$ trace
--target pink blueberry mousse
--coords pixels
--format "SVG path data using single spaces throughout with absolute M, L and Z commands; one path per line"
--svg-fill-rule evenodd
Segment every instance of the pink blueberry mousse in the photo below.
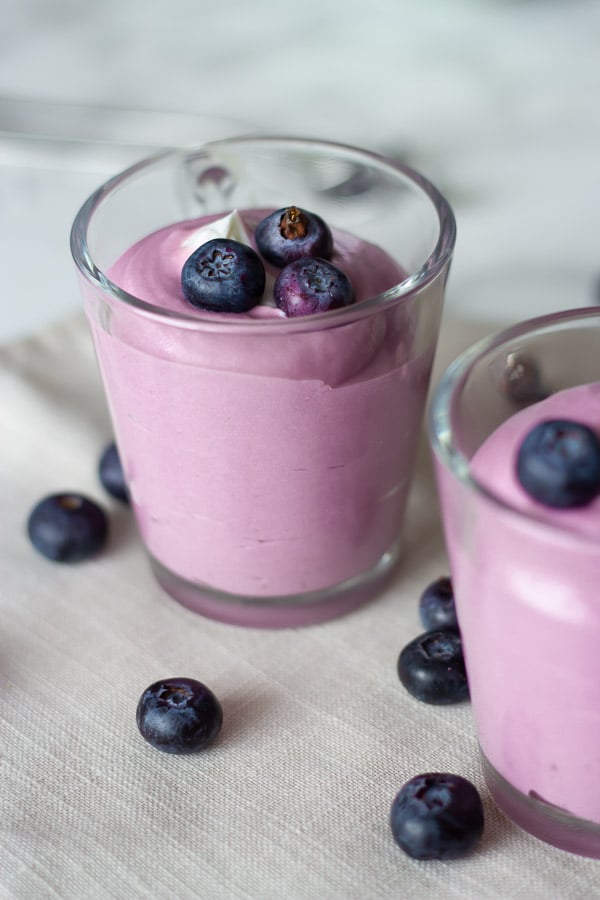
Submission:
M 445 472 L 439 471 L 442 502 L 472 700 L 482 753 L 501 776 L 526 797 L 556 807 L 584 820 L 600 823 L 600 599 L 600 497 L 580 508 L 554 509 L 536 501 L 521 487 L 515 471 L 516 454 L 526 434 L 536 423 L 549 419 L 573 419 L 600 433 L 600 384 L 588 384 L 556 393 L 508 418 L 482 445 L 471 460 L 470 471 L 476 483 L 494 498 L 454 497 Z
M 398 545 L 435 345 L 435 330 L 423 324 L 414 298 L 347 317 L 313 316 L 291 321 L 272 304 L 271 297 L 245 314 L 217 314 L 195 309 L 183 297 L 180 282 L 181 268 L 193 249 L 193 233 L 212 218 L 175 223 L 143 238 L 118 259 L 107 274 L 116 286 L 149 304 L 147 309 L 113 299 L 101 317 L 90 315 L 95 345 L 109 400 L 118 444 L 141 534 L 152 557 L 166 570 L 191 583 L 245 597 L 266 598 L 315 592 L 348 581 L 372 569 Z M 395 286 L 406 277 L 400 266 L 378 247 L 335 230 L 332 262 L 350 276 L 358 304 Z M 267 209 L 241 212 L 249 236 Z M 277 272 L 267 266 L 269 290 Z M 427 287 L 441 294 L 442 284 Z

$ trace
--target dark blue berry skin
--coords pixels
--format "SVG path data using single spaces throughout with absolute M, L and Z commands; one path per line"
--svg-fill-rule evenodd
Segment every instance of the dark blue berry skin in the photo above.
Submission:
M 205 243 L 192 253 L 183 266 L 181 280 L 182 290 L 185 298 L 192 306 L 216 312 L 230 312 L 239 313 L 247 311 L 256 305 L 261 299 L 265 289 L 266 277 L 264 265 L 257 253 L 245 244 L 225 238 L 216 238 Z
M 103 452 L 99 461 L 98 472 L 101 483 L 107 492 L 112 496 L 124 503 L 129 503 L 129 494 L 117 448 L 115 443 L 110 443 Z
M 600 440 L 590 428 L 578 422 L 557 419 L 544 421 L 532 428 L 523 441 L 518 452 L 516 464 L 517 477 L 525 491 L 534 499 L 545 505 L 556 508 L 572 508 L 586 505 L 600 493 Z
M 477 790 L 471 782 L 457 775 L 442 773 L 428 773 L 414 777 L 403 786 L 393 801 L 390 818 L 391 831 L 396 842 L 410 857 L 419 860 L 447 860 L 459 858 L 467 854 L 479 840 L 484 830 L 484 814 L 482 802 Z
M 451 579 L 446 576 L 442 576 L 427 586 L 421 595 L 419 602 L 419 614 L 423 627 L 427 630 L 440 630 L 445 629 L 458 630 L 458 625 L 454 600 L 453 588 Z
M 275 211 L 260 222 L 255 230 L 255 240 L 258 248 L 263 257 L 275 266 L 283 267 L 296 260 L 307 257 L 331 258 L 333 250 L 333 239 L 330 229 L 320 217 L 313 213 L 292 206 Z
M 461 638 L 458 632 L 447 630 L 431 630 L 417 637 L 403 648 L 398 658 L 398 675 L 403 685 L 416 699 L 430 704 L 443 705 L 456 703 L 469 698 L 469 691 L 463 655 Z
M 291 263 L 280 271 L 274 286 L 274 298 L 277 306 L 285 312 L 288 317 L 299 317 L 351 305 L 354 299 L 353 287 L 348 277 L 335 266 L 323 259 L 304 258 Z
M 215 739 L 221 728 L 223 717 L 221 705 L 210 689 L 200 682 L 189 678 L 169 678 L 154 683 L 144 691 L 137 706 L 136 719 L 139 730 L 145 740 L 155 748 L 164 752 L 176 754 L 189 754 L 205 748 Z
M 75 493 L 59 493 L 44 498 L 34 507 L 29 516 L 27 526 L 28 535 L 35 548 L 47 558 L 57 562 L 74 563 L 94 555 L 104 546 L 108 532 L 107 518 L 101 507 L 85 496 Z

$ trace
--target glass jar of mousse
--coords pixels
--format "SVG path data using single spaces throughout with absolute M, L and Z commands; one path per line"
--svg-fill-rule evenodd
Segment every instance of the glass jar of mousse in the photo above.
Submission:
M 227 622 L 268 627 L 303 625 L 338 616 L 380 592 L 398 563 L 407 500 L 438 333 L 445 285 L 455 240 L 455 221 L 448 203 L 426 179 L 402 165 L 367 151 L 318 141 L 250 137 L 213 142 L 194 150 L 170 151 L 137 164 L 100 187 L 83 206 L 73 224 L 71 244 L 119 450 L 140 533 L 156 577 L 167 592 L 195 611 Z M 387 282 L 366 280 L 378 286 L 350 306 L 291 319 L 268 307 L 253 314 L 214 314 L 185 304 L 175 271 L 191 248 L 157 252 L 137 270 L 151 276 L 126 280 L 131 250 L 162 229 L 195 229 L 209 218 L 237 211 L 251 232 L 257 215 L 293 204 L 320 215 L 350 251 L 369 277 L 380 274 L 384 258 L 393 261 L 396 275 Z M 156 283 L 164 277 L 165 292 L 157 292 Z
M 600 494 L 576 506 L 560 497 L 548 504 L 520 471 L 521 448 L 528 434 L 541 423 L 564 421 L 582 424 L 600 436 L 600 311 L 588 308 L 562 312 L 521 323 L 476 344 L 455 360 L 441 379 L 432 399 L 429 425 L 436 466 L 441 508 L 475 722 L 486 781 L 497 804 L 520 826 L 546 842 L 576 853 L 600 859 L 600 718 L 597 693 L 600 680 L 600 603 L 596 592 L 600 579 Z M 553 478 L 563 481 L 565 461 L 552 456 Z M 537 461 L 533 471 L 548 472 Z

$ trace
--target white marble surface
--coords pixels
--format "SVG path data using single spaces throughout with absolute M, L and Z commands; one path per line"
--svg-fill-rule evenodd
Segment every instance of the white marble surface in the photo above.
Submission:
M 460 232 L 446 310 L 493 324 L 591 301 L 600 265 L 597 237 L 600 184 L 600 65 L 599 61 L 600 5 L 594 0 L 540 0 L 520 3 L 497 0 L 349 0 L 345 4 L 306 0 L 300 4 L 273 4 L 271 0 L 227 0 L 218 4 L 179 0 L 175 5 L 156 0 L 110 0 L 93 5 L 72 0 L 4 0 L 0 38 L 0 96 L 92 105 L 155 109 L 240 120 L 261 131 L 299 134 L 347 141 L 404 157 L 438 184 L 454 205 Z M 0 335 L 3 341 L 34 330 L 78 307 L 67 242 L 69 225 L 77 205 L 99 180 L 120 165 L 120 159 L 62 150 L 59 158 L 47 159 L 38 143 L 33 153 L 6 140 L 0 143 L 0 257 L 4 290 Z M 31 116 L 31 128 L 61 127 L 54 106 L 49 115 Z M 0 106 L 0 131 L 11 124 Z M 64 129 L 82 132 L 75 120 Z

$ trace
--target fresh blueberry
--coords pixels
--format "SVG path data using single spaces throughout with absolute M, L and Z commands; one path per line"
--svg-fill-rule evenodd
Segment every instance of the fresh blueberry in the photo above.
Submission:
M 333 241 L 330 229 L 320 217 L 313 213 L 292 206 L 273 212 L 260 222 L 255 230 L 255 238 L 258 249 L 265 259 L 278 267 L 282 267 L 301 258 L 310 257 L 330 258 L 333 250 Z
M 448 860 L 462 857 L 470 851 L 481 837 L 484 829 L 484 814 L 482 802 L 477 790 L 471 782 L 461 776 L 444 773 L 427 773 L 413 777 L 399 791 L 392 804 L 390 822 L 394 840 L 410 857 L 420 860 Z
M 265 287 L 266 275 L 263 263 L 257 253 L 247 245 L 231 239 L 215 238 L 201 245 L 185 262 L 182 271 L 181 281 L 183 293 L 187 301 L 194 306 L 217 312 L 244 312 L 255 306 L 262 297 Z
M 304 258 L 291 263 L 281 270 L 275 282 L 274 293 L 276 305 L 285 312 L 288 317 L 298 317 L 351 305 L 354 299 L 353 287 L 348 277 L 334 265 L 322 259 Z
M 569 508 L 583 506 L 592 501 L 600 492 L 600 440 L 590 428 L 578 422 L 557 419 L 540 422 L 529 431 L 519 448 L 516 464 L 517 477 L 524 490 L 533 498 L 541 503 L 554 508 Z
M 430 704 L 442 705 L 455 703 L 469 698 L 469 691 L 463 655 L 461 638 L 458 632 L 447 630 L 431 630 L 417 637 L 403 648 L 398 658 L 398 675 L 405 688 L 417 699 Z
M 458 625 L 454 600 L 454 593 L 451 579 L 447 576 L 442 576 L 427 586 L 421 595 L 419 602 L 419 613 L 422 624 L 426 630 L 438 630 L 447 629 L 458 630 Z
M 54 561 L 72 563 L 85 559 L 100 550 L 104 544 L 108 533 L 108 525 L 105 513 L 95 502 L 84 496 L 77 493 L 60 493 L 45 497 L 34 507 L 29 516 L 27 526 L 28 535 L 33 545 L 41 554 Z
M 221 705 L 210 689 L 200 682 L 189 678 L 170 678 L 153 683 L 143 693 L 137 706 L 136 719 L 139 730 L 145 740 L 158 750 L 175 754 L 187 754 L 203 749 L 215 739 L 221 728 L 223 717 Z
M 122 467 L 118 451 L 115 443 L 110 443 L 105 449 L 102 454 L 99 463 L 98 472 L 101 483 L 108 493 L 117 499 L 125 503 L 129 503 L 129 494 Z

